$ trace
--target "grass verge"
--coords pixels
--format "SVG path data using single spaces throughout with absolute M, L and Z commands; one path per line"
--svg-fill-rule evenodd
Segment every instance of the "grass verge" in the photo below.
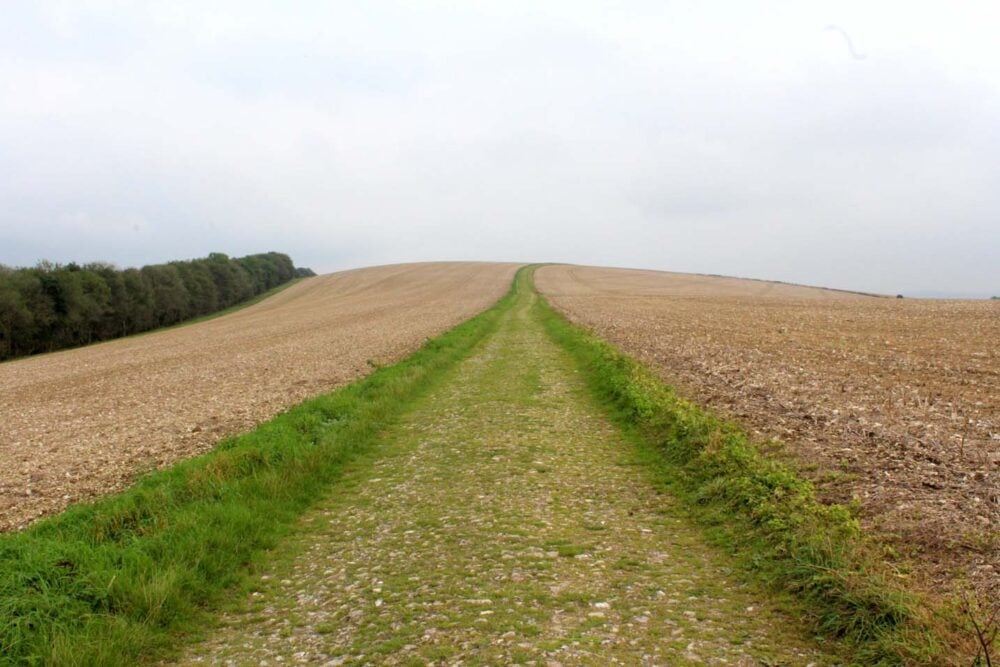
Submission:
M 784 465 L 759 453 L 738 425 L 721 420 L 680 397 L 644 365 L 567 320 L 542 298 L 538 300 L 539 315 L 551 337 L 574 357 L 597 399 L 606 406 L 612 419 L 630 433 L 651 456 L 647 458 L 671 492 L 685 502 L 712 541 L 732 551 L 751 574 L 770 589 L 789 593 L 821 634 L 848 641 L 858 665 L 945 664 L 952 658 L 954 637 L 945 637 L 947 624 L 936 617 L 922 597 L 905 591 L 899 574 L 879 557 L 878 547 L 863 534 L 856 518 L 846 506 L 820 504 L 811 485 Z
M 297 517 L 325 493 L 349 462 L 375 442 L 379 433 L 496 327 L 501 314 L 511 306 L 524 277 L 519 273 L 509 294 L 490 309 L 427 343 L 412 356 L 335 392 L 301 403 L 247 434 L 228 439 L 207 454 L 146 476 L 125 492 L 67 510 L 20 533 L 0 536 L 0 664 L 77 665 L 130 665 L 164 653 L 178 635 L 196 629 L 206 609 L 222 600 L 224 592 L 243 580 L 250 565 L 291 529 Z

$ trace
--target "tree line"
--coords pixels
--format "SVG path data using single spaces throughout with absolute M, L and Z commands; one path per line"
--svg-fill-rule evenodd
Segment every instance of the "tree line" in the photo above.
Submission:
M 120 269 L 111 264 L 98 262 L 81 265 L 72 262 L 64 265 L 43 261 L 33 268 L 13 268 L 0 265 L 0 360 L 72 347 L 115 338 L 174 324 L 195 317 L 212 313 L 244 301 L 297 277 L 316 275 L 309 269 L 296 268 L 288 254 L 269 252 L 232 259 L 223 253 L 212 253 L 206 258 Z

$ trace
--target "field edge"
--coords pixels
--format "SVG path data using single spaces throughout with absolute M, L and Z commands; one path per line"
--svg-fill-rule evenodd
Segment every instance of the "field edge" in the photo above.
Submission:
M 220 318 L 234 313 L 258 304 L 301 282 L 308 280 L 314 276 L 293 278 L 266 291 L 218 311 L 197 316 L 172 324 L 133 333 L 128 335 L 76 346 L 14 357 L 0 360 L 0 364 L 10 364 L 68 353 L 72 353 L 84 349 L 92 348 L 121 341 L 136 339 L 186 327 Z
M 269 549 L 289 533 L 298 517 L 320 498 L 354 457 L 370 448 L 384 428 L 492 332 L 524 282 L 525 269 L 520 267 L 507 293 L 491 307 L 427 342 L 414 354 L 331 393 L 308 399 L 244 434 L 221 441 L 211 452 L 150 474 L 121 493 L 71 507 L 60 514 L 39 521 L 23 532 L 0 535 L 0 664 L 88 664 L 127 665 L 172 653 L 175 638 L 198 632 L 207 611 L 221 603 Z
M 598 401 L 608 413 L 647 452 L 647 464 L 670 493 L 683 501 L 711 541 L 733 553 L 750 578 L 777 592 L 788 595 L 808 616 L 816 632 L 848 641 L 859 664 L 967 664 L 976 651 L 957 607 L 907 591 L 903 562 L 894 567 L 882 559 L 879 545 L 863 533 L 851 507 L 820 504 L 811 485 L 783 464 L 760 453 L 742 429 L 681 398 L 650 369 L 611 344 L 565 318 L 537 289 L 541 318 L 550 336 L 573 356 Z M 963 659 L 956 652 L 971 655 Z

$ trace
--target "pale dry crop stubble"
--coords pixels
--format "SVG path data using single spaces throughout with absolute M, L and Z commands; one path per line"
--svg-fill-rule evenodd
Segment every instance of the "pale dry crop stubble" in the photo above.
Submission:
M 673 273 L 557 265 L 544 267 L 536 273 L 537 288 L 564 314 L 652 366 L 684 396 L 742 423 L 761 441 L 778 437 L 827 499 L 860 502 L 863 523 L 915 558 L 921 586 L 948 592 L 955 583 L 969 579 L 986 599 L 1000 594 L 1000 354 L 1000 303 L 987 301 L 925 300 L 884 298 L 776 283 Z
M 124 488 L 141 472 L 207 451 L 223 437 L 243 432 L 305 398 L 330 390 L 370 372 L 375 365 L 393 362 L 415 351 L 422 343 L 490 306 L 509 289 L 517 264 L 450 262 L 385 266 L 340 272 L 305 280 L 260 303 L 216 319 L 151 334 L 0 364 L 0 530 L 13 530 L 75 502 Z

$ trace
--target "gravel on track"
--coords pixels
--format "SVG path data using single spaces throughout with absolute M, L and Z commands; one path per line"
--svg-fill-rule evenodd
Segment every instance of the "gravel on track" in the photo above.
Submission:
M 560 312 L 652 366 L 686 397 L 743 423 L 761 442 L 777 437 L 830 501 L 859 501 L 864 523 L 916 560 L 921 587 L 949 594 L 956 584 L 971 581 L 986 601 L 1000 596 L 1000 301 L 889 299 L 779 283 L 664 272 L 554 265 L 536 271 L 536 286 Z
M 499 331 L 428 393 L 366 460 L 357 461 L 325 502 L 304 518 L 301 533 L 281 549 L 207 642 L 189 647 L 182 664 L 489 665 L 820 665 L 834 662 L 794 621 L 746 587 L 688 523 L 674 500 L 657 490 L 633 447 L 601 414 L 569 359 L 530 317 L 531 295 L 506 316 Z
M 509 289 L 517 264 L 453 262 L 385 266 L 340 272 L 305 280 L 262 302 L 222 317 L 160 332 L 0 364 L 0 530 L 20 529 L 41 516 L 58 512 L 69 504 L 124 488 L 140 473 L 208 450 L 223 437 L 245 431 L 301 400 L 337 387 L 370 372 L 375 364 L 388 364 L 413 352 L 429 337 L 440 333 L 490 306 Z

